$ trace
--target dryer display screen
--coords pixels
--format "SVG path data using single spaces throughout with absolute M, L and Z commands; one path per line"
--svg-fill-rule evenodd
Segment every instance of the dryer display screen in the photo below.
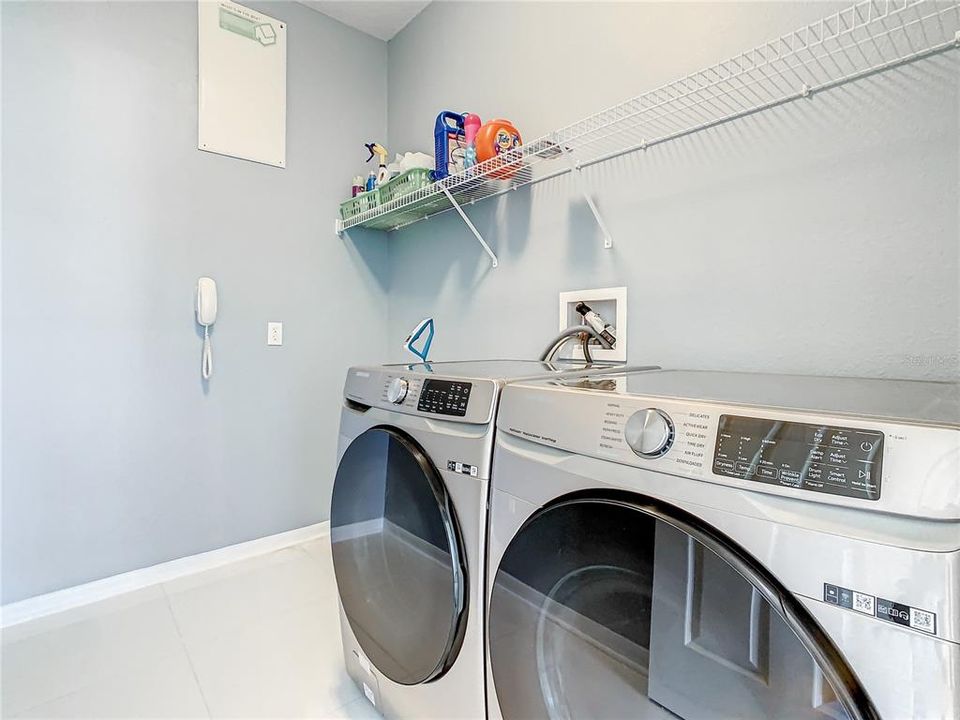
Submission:
M 466 415 L 466 410 L 472 385 L 468 382 L 463 382 L 429 379 L 424 382 L 417 406 L 418 411 L 446 415 L 462 417 Z
M 883 432 L 842 427 L 779 421 L 731 415 L 721 415 L 718 429 L 712 469 L 714 474 L 770 484 L 869 500 L 879 500 L 882 468 Z

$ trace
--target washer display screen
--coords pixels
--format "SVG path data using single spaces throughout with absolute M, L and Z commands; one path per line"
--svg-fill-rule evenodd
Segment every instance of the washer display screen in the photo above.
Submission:
M 868 500 L 879 500 L 880 494 L 884 434 L 878 431 L 832 426 L 779 421 L 721 414 L 712 469 L 718 475 Z

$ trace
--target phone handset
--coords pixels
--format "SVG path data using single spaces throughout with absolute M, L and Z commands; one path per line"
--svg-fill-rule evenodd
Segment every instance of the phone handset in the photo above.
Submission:
M 202 277 L 198 279 L 196 294 L 196 314 L 197 322 L 204 327 L 204 333 L 202 359 L 202 378 L 207 379 L 211 378 L 213 368 L 212 351 L 209 335 L 209 328 L 216 320 L 218 305 L 216 282 L 210 277 Z

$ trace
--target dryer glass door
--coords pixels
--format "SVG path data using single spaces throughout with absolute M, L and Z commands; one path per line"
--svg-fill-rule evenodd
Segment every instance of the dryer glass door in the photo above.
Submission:
M 436 468 L 416 442 L 396 429 L 380 427 L 365 431 L 352 442 L 343 455 L 335 478 L 331 510 L 331 536 L 334 567 L 341 602 L 352 630 L 370 662 L 389 679 L 408 686 L 438 677 L 451 665 L 462 642 L 466 615 L 466 577 L 461 538 L 451 501 Z
M 735 552 L 728 552 L 692 527 L 633 503 L 602 500 L 571 500 L 540 511 L 524 525 L 507 548 L 494 579 L 489 612 L 489 648 L 496 695 L 505 720 L 516 718 L 617 718 L 698 719 L 707 718 L 841 720 L 874 716 L 853 675 L 816 627 L 804 631 L 782 603 L 782 596 Z

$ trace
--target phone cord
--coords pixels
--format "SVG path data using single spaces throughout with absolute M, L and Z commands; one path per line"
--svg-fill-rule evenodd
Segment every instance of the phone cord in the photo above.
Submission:
M 202 357 L 202 375 L 203 379 L 209 379 L 212 374 L 213 365 L 212 356 L 212 348 L 209 337 L 209 330 L 208 326 L 204 326 L 204 333 Z

